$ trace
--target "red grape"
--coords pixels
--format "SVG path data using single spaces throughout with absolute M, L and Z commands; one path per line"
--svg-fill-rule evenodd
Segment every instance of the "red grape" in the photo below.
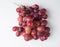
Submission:
M 24 31 L 20 34 L 23 36 L 27 33 Z
M 39 9 L 39 5 L 35 4 L 32 6 L 28 6 L 28 7 L 24 5 L 19 6 L 16 10 L 19 16 L 18 18 L 19 26 L 15 26 L 11 29 L 14 31 L 16 31 L 16 36 L 18 36 L 22 35 L 26 41 L 28 41 L 32 39 L 37 40 L 39 37 L 41 41 L 47 40 L 47 39 L 50 35 L 50 27 L 47 27 L 47 25 L 48 21 L 46 20 L 48 17 L 47 12 L 46 14 L 47 10 L 45 8 Z
M 37 28 L 38 32 L 42 32 L 46 29 L 45 28 L 44 26 L 40 26 L 38 27 Z
M 27 15 L 25 14 L 21 12 L 22 13 L 17 14 L 20 16 L 26 17 L 25 16 Z
M 40 12 L 46 13 L 46 9 L 44 8 L 40 10 L 42 11 Z
M 24 22 L 22 24 L 23 27 L 27 26 L 27 24 L 28 23 Z
M 40 40 L 43 41 L 47 39 L 47 37 L 43 36 L 44 37 L 40 37 Z
M 34 9 L 34 13 L 38 13 L 39 10 Z
M 33 10 L 33 8 L 32 7 L 28 7 L 29 11 L 32 12 Z
M 34 20 L 30 17 L 28 17 L 26 18 L 27 22 L 32 22 Z
M 41 25 L 43 26 L 47 25 L 47 20 L 42 20 Z
M 46 14 L 42 16 L 43 19 L 47 19 L 48 18 L 48 14 L 47 16 Z
M 19 30 L 17 30 L 21 32 L 25 30 L 24 29 L 23 27 L 19 27 Z
M 23 18 L 24 17 L 20 16 L 18 18 L 19 23 L 22 24 L 23 20 Z
M 17 8 L 16 10 L 19 14 L 21 12 L 21 8 Z
M 14 31 L 18 31 L 19 27 L 15 26 L 11 29 Z
M 17 31 L 16 34 L 17 37 L 21 35 L 21 32 Z
M 36 41 L 38 38 L 36 30 L 32 30 L 31 34 Z
M 31 22 L 27 22 L 27 26 L 32 27 L 33 27 L 33 23 Z
M 41 11 L 39 9 L 38 13 L 40 17 L 41 14 Z
M 49 33 L 50 32 L 50 28 L 49 27 L 45 27 L 45 32 Z
M 25 41 L 28 41 L 32 39 L 32 36 L 27 34 L 25 34 L 24 37 Z
M 30 34 L 31 32 L 31 28 L 28 26 L 26 26 L 25 29 L 26 34 Z
M 35 3 L 32 7 L 35 9 L 39 9 L 39 6 L 36 4 Z
M 25 14 L 27 13 L 26 10 L 22 10 L 22 13 Z

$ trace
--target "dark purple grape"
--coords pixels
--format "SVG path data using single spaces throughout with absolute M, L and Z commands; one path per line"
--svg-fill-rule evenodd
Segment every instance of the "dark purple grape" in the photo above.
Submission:
M 19 27 L 19 30 L 17 31 L 21 31 L 20 32 L 24 30 L 24 28 L 23 27 Z
M 31 12 L 30 15 L 33 19 L 34 16 L 34 12 Z
M 26 14 L 26 10 L 22 10 L 22 13 L 25 14 Z
M 45 35 L 43 34 L 47 33 L 43 31 L 43 32 L 40 33 L 40 37 L 43 36 Z
M 48 37 L 50 36 L 50 33 L 46 32 L 41 32 L 40 35 L 40 37 L 44 37 L 43 36 L 47 38 Z
M 27 22 L 23 22 L 22 25 L 23 27 L 27 26 Z
M 50 33 L 45 33 L 44 35 L 45 37 L 49 37 L 50 35 Z
M 41 24 L 42 26 L 46 26 L 47 24 L 47 20 L 42 20 Z
M 38 13 L 39 10 L 38 9 L 34 9 L 34 13 Z
M 33 12 L 33 8 L 32 7 L 28 7 L 29 11 L 32 12 Z
M 47 15 L 45 14 L 47 13 L 41 12 L 42 17 L 43 15 Z
M 32 7 L 35 9 L 39 9 L 39 6 L 36 4 L 35 3 Z
M 38 17 L 40 16 L 36 13 L 34 13 L 34 17 Z
M 26 13 L 29 14 L 30 14 L 30 11 L 27 7 L 26 9 Z
M 41 21 L 41 18 L 37 17 L 35 17 L 34 16 L 33 21 Z
M 34 12 L 31 12 L 30 15 L 33 16 L 34 16 Z
M 50 32 L 50 28 L 49 27 L 45 27 L 45 32 L 49 33 Z
M 47 19 L 48 17 L 48 15 L 46 14 L 42 16 L 43 19 Z
M 44 8 L 40 10 L 42 11 L 40 12 L 46 13 L 47 10 Z
M 43 41 L 47 39 L 47 37 L 43 36 L 39 38 L 41 39 L 39 40 Z

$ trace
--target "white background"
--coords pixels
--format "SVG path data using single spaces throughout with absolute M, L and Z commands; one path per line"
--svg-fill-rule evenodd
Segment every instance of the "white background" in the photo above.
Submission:
M 58 0 L 0 0 L 0 47 L 60 47 L 60 1 Z M 29 42 L 24 41 L 23 37 L 16 37 L 15 33 L 12 31 L 12 27 L 15 25 L 18 25 L 17 18 L 18 16 L 15 10 L 17 7 L 14 3 L 18 3 L 19 1 L 19 4 L 23 4 L 28 5 L 38 4 L 40 7 L 44 7 L 48 10 L 49 18 L 48 19 L 49 23 L 48 23 L 51 29 L 51 35 L 47 40 L 42 42 L 43 41 L 38 40 L 34 40 L 28 41 Z

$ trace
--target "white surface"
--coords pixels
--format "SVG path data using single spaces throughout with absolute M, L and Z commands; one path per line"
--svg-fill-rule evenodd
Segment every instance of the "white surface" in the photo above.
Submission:
M 20 1 L 18 0 L 0 0 L 0 47 L 60 47 L 60 20 L 59 22 L 60 18 L 60 0 L 21 0 L 22 3 L 19 4 L 31 5 L 36 3 L 40 5 L 42 7 L 48 8 L 46 9 L 50 12 L 48 12 L 49 14 L 49 18 L 48 19 L 51 29 L 51 35 L 48 39 L 48 40 L 41 42 L 43 41 L 38 40 L 34 40 L 28 41 L 29 42 L 24 41 L 23 37 L 16 37 L 14 32 L 11 30 L 14 25 L 18 25 L 17 18 L 18 16 L 15 10 L 17 6 L 13 3 L 17 1 L 18 2 Z M 23 3 L 23 1 L 24 1 L 24 2 Z

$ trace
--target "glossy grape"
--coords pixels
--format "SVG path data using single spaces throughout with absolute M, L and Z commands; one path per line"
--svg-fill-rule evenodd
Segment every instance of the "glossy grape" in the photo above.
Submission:
M 47 40 L 50 35 L 50 27 L 47 26 L 48 22 L 46 19 L 48 18 L 48 16 L 46 12 L 48 11 L 44 8 L 39 8 L 39 5 L 35 4 L 31 6 L 26 7 L 28 6 L 22 5 L 17 8 L 16 9 L 16 10 L 18 14 L 18 22 L 19 26 L 15 26 L 11 29 L 15 32 L 16 32 L 16 36 L 19 37 L 21 34 L 23 36 L 25 41 L 28 41 L 32 39 L 36 40 L 39 39 L 42 41 Z

